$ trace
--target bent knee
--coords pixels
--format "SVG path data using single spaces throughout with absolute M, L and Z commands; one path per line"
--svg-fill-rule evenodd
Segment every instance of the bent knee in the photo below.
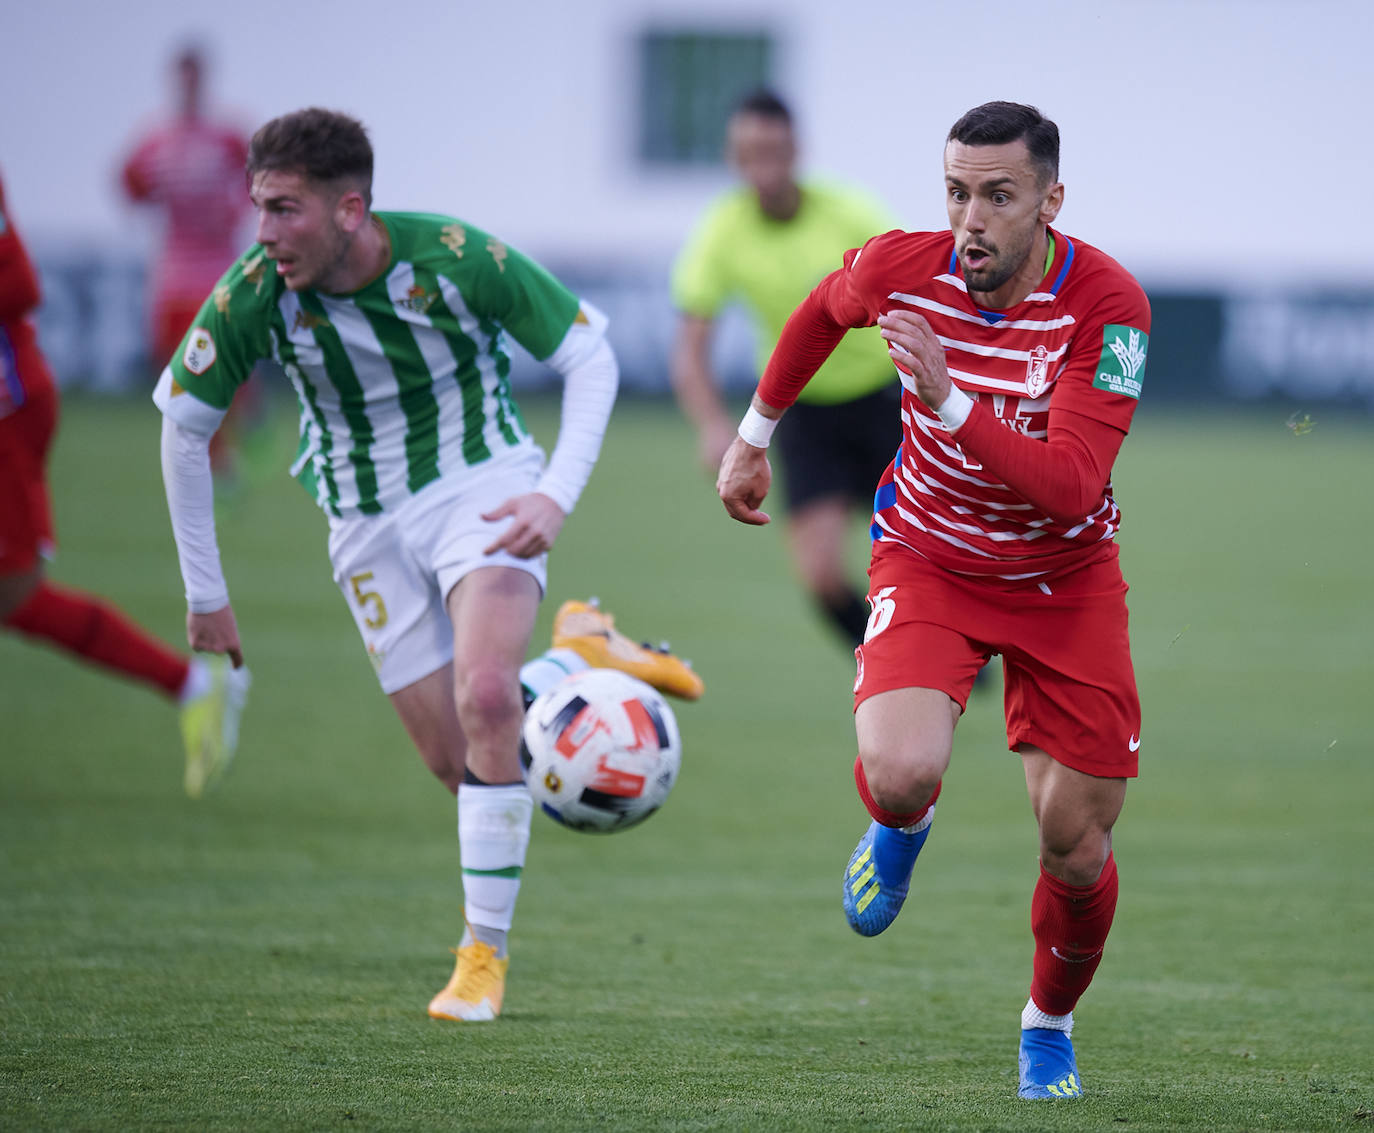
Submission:
M 882 751 L 861 751 L 860 758 L 871 797 L 881 808 L 896 813 L 908 813 L 920 810 L 930 801 L 939 785 L 947 760 L 939 757 L 937 753 L 918 752 L 901 754 Z
M 1089 886 L 1098 881 L 1112 849 L 1110 830 L 1094 828 L 1071 835 L 1042 830 L 1041 835 L 1040 855 L 1042 864 L 1047 871 L 1070 885 Z
M 466 731 L 500 725 L 523 716 L 523 702 L 518 674 L 502 666 L 485 665 L 455 676 L 455 701 L 459 716 Z

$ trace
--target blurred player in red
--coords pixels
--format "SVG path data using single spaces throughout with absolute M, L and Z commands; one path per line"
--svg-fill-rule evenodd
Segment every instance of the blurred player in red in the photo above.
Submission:
M 187 47 L 175 57 L 174 72 L 176 107 L 173 117 L 141 138 L 122 168 L 123 188 L 132 201 L 158 209 L 164 222 L 162 244 L 151 273 L 151 348 L 153 365 L 159 372 L 179 347 L 204 300 L 239 253 L 245 222 L 252 210 L 246 183 L 247 138 L 238 128 L 208 120 L 204 110 L 205 57 L 197 47 Z M 241 388 L 229 415 L 211 446 L 212 467 L 218 476 L 233 476 L 238 443 L 250 419 L 261 412 L 262 392 L 256 380 Z
M 87 661 L 144 683 L 180 703 L 187 760 L 184 787 L 196 798 L 220 777 L 232 758 L 237 741 L 238 721 L 248 685 L 247 669 L 232 670 L 220 659 L 188 658 L 144 632 L 110 605 L 83 593 L 47 581 L 42 564 L 56 548 L 45 470 L 46 458 L 57 423 L 58 393 L 27 314 L 38 306 L 40 294 L 36 272 L 9 218 L 0 184 L 0 625 L 57 646 Z
M 774 424 L 848 328 L 878 324 L 903 384 L 901 449 L 878 483 L 872 529 L 868 628 L 856 656 L 856 786 L 872 819 L 844 873 L 843 905 L 852 928 L 869 937 L 888 928 L 903 904 L 917 855 L 927 837 L 957 725 L 976 674 L 994 653 L 1002 654 L 1008 745 L 1020 755 L 1039 833 L 1040 875 L 1032 897 L 1033 976 L 1022 1018 L 1019 1095 L 1024 1098 L 1075 1097 L 1082 1093 L 1071 1039 L 1074 1008 L 1100 961 L 1118 897 L 1111 834 L 1139 760 L 1140 712 L 1129 650 L 1124 584 L 1114 539 L 1120 520 L 1109 477 L 1141 392 L 1150 325 L 1149 302 L 1135 279 L 1103 252 L 1050 228 L 1062 205 L 1058 128 L 1032 107 L 997 101 L 970 110 L 951 130 L 943 153 L 949 231 L 891 232 L 868 241 L 816 287 L 790 318 L 720 471 L 718 490 L 731 516 L 749 524 L 769 521 L 759 507 L 771 484 L 765 450 Z

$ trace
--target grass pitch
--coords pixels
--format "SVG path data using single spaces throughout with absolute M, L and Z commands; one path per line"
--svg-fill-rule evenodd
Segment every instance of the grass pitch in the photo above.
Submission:
M 850 657 L 806 608 L 789 573 L 781 529 L 747 530 L 724 517 L 683 424 L 662 404 L 627 401 L 617 410 L 601 463 L 554 556 L 540 639 L 559 599 L 597 593 L 631 634 L 671 639 L 708 680 L 705 700 L 677 707 L 686 745 L 683 772 L 669 804 L 646 825 L 609 838 L 574 834 L 538 817 L 513 937 L 507 1014 L 494 1026 L 433 1023 L 424 1005 L 447 977 L 461 922 L 454 803 L 421 767 L 375 683 L 325 560 L 323 518 L 282 473 L 248 487 L 222 511 L 221 541 L 254 682 L 238 763 L 218 794 L 197 804 L 182 796 L 175 713 L 155 696 L 10 636 L 0 648 L 0 1128 L 405 1129 L 1339 1129 L 1374 1123 L 1374 773 L 1365 696 L 1373 678 L 1368 421 L 1323 420 L 1303 437 L 1284 429 L 1284 411 L 1176 420 L 1145 407 L 1117 466 L 1137 665 L 1145 711 L 1141 769 L 1116 835 L 1123 891 L 1116 926 L 1074 1032 L 1087 1094 L 1079 1103 L 1025 1104 L 1014 1099 L 1018 1015 L 1029 979 L 1035 836 L 1017 760 L 1005 751 L 996 691 L 977 697 L 961 726 L 938 821 L 901 920 L 871 942 L 850 933 L 839 909 L 839 873 L 866 820 L 851 783 Z M 63 550 L 53 576 L 105 595 L 169 640 L 181 641 L 181 593 L 157 469 L 157 413 L 144 402 L 71 401 L 51 467 Z M 527 416 L 549 442 L 557 405 L 535 399 Z M 274 461 L 286 462 L 292 427 L 280 419 Z

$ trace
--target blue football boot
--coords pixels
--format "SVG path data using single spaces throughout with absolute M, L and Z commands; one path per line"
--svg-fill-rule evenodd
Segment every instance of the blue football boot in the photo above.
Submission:
M 1082 1087 L 1078 1074 L 1073 1046 L 1069 1035 L 1063 1031 L 1038 1028 L 1021 1030 L 1019 1054 L 1019 1080 L 1018 1097 L 1025 1099 L 1053 1099 L 1076 1098 L 1082 1095 Z
M 917 857 L 929 834 L 933 808 L 927 815 L 924 828 L 914 833 L 907 833 L 872 822 L 860 840 L 849 860 L 843 879 L 843 908 L 849 924 L 858 934 L 871 937 L 883 932 L 897 916 L 907 895 L 912 870 Z

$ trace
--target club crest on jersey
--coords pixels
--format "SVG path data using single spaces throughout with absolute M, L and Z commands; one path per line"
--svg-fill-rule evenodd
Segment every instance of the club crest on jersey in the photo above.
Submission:
M 1028 398 L 1035 399 L 1040 397 L 1049 385 L 1048 368 L 1049 350 L 1043 345 L 1038 345 L 1029 352 L 1027 364 L 1026 387 Z
M 214 363 L 217 356 L 215 343 L 209 331 L 195 326 L 188 337 L 183 356 L 183 365 L 188 372 L 197 375 L 203 375 Z
M 416 314 L 426 314 L 439 298 L 439 292 L 429 293 L 421 286 L 417 284 L 409 288 L 404 299 L 397 300 L 397 305 Z
M 1148 348 L 1148 335 L 1136 328 L 1122 325 L 1110 324 L 1105 327 L 1102 350 L 1093 384 L 1094 388 L 1130 397 L 1138 400 L 1143 386 L 1143 374 Z

